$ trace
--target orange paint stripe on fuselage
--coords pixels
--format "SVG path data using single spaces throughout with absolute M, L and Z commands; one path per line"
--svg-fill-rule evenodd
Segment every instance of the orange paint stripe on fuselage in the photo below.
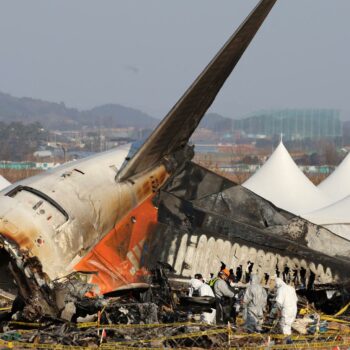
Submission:
M 97 271 L 98 275 L 92 275 L 91 283 L 98 285 L 101 294 L 107 293 L 115 290 L 127 284 L 143 282 L 147 273 L 142 264 L 142 257 L 144 243 L 157 222 L 157 210 L 152 203 L 153 195 L 152 195 L 136 208 L 134 209 L 120 221 L 116 225 L 75 267 L 75 270 L 82 271 Z

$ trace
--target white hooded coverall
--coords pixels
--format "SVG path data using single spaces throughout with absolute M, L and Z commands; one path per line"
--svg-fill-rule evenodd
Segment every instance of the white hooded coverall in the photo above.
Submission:
M 207 284 L 197 279 L 192 279 L 190 282 L 189 296 L 192 296 L 193 291 L 197 291 L 198 289 L 199 296 L 207 296 L 214 297 L 214 294 L 212 288 Z M 212 312 L 211 313 L 207 312 L 202 312 L 201 314 L 200 321 L 204 323 L 213 324 L 215 324 L 216 314 L 216 310 L 212 308 Z
M 259 284 L 260 280 L 259 276 L 254 274 L 250 278 L 250 284 L 247 288 L 245 292 L 243 300 L 244 311 L 245 328 L 249 331 L 254 332 L 262 330 L 264 312 L 267 302 L 267 294 L 264 288 Z
M 295 319 L 297 314 L 297 302 L 298 300 L 295 289 L 291 286 L 287 285 L 282 279 L 276 277 L 276 285 L 277 291 L 276 300 L 276 304 L 278 308 L 281 312 L 280 326 L 283 334 L 287 335 L 291 335 L 291 326 Z

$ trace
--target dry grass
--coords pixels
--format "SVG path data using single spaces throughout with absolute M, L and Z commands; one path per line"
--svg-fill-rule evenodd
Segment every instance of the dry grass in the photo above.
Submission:
M 23 169 L 19 170 L 15 169 L 0 169 L 0 175 L 1 175 L 10 182 L 13 183 L 38 174 L 42 172 L 43 172 L 43 170 L 29 169 Z
M 209 160 L 206 162 L 202 161 L 197 163 L 206 168 L 238 184 L 241 184 L 246 181 L 249 177 L 253 175 L 253 173 L 243 173 L 235 172 L 237 173 L 226 172 L 219 169 L 217 165 Z M 38 174 L 44 171 L 43 170 L 29 169 L 15 170 L 17 169 L 0 169 L 0 174 L 12 183 Z M 316 185 L 323 181 L 329 174 L 306 174 L 307 177 Z

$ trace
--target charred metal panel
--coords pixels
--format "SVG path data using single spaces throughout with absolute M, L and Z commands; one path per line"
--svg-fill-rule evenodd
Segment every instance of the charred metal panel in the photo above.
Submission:
M 193 163 L 188 163 L 186 167 L 178 174 L 164 187 L 159 196 L 160 216 L 173 217 L 174 222 L 178 223 L 180 221 L 188 227 L 202 227 L 206 213 L 214 213 L 225 218 L 262 229 L 266 232 L 279 236 L 331 256 L 342 256 L 346 258 L 350 256 L 350 242 L 345 239 L 334 234 L 325 228 L 317 225 L 276 207 L 270 202 L 241 186 L 227 180 Z M 195 177 L 199 182 L 196 188 L 194 180 L 188 181 L 189 174 L 200 174 Z M 210 228 L 214 233 L 217 228 Z M 194 190 L 199 187 L 202 191 Z
M 2 247 L 1 246 L 0 253 L 0 296 L 2 292 L 8 293 L 13 296 L 17 295 L 17 287 L 14 282 L 11 273 L 9 266 L 10 260 L 11 262 L 11 257 L 7 251 Z
M 212 194 L 221 192 L 227 189 L 237 185 L 237 184 L 192 162 L 187 164 L 181 171 L 177 172 L 176 176 L 172 176 L 167 182 L 166 186 L 162 188 L 163 191 L 172 193 L 173 195 L 183 199 L 191 201 L 205 197 Z
M 242 187 L 240 186 L 235 186 L 221 192 L 193 201 L 193 205 L 207 211 L 215 212 L 233 219 L 258 227 L 262 228 L 277 225 L 283 225 L 287 223 L 288 219 L 280 213 L 268 202 L 259 197 L 252 194 Z
M 263 228 L 272 226 L 288 224 L 288 220 L 296 216 L 278 208 L 268 201 L 239 185 L 196 164 L 191 162 L 179 173 L 172 177 L 163 188 L 160 194 L 160 202 L 162 202 L 162 196 L 171 193 L 172 197 L 167 198 L 167 207 L 178 206 L 181 204 L 170 203 L 178 199 L 187 201 L 182 203 L 189 211 L 191 207 L 197 207 L 206 211 L 210 211 L 224 215 L 236 220 L 248 223 L 251 225 Z
M 251 229 L 236 224 L 226 233 L 211 232 L 205 229 L 197 229 L 193 231 L 167 224 L 159 224 L 157 228 L 145 242 L 148 248 L 142 259 L 146 267 L 151 268 L 159 260 L 167 262 L 176 270 L 176 276 L 188 278 L 199 272 L 208 278 L 210 273 L 217 273 L 223 260 L 230 267 L 234 268 L 235 272 L 239 267 L 243 272 L 243 281 L 251 266 L 251 271 L 261 276 L 287 273 L 286 279 L 291 281 L 296 278 L 300 281 L 304 278 L 307 285 L 310 275 L 315 274 L 315 283 L 320 284 L 340 282 L 346 276 L 350 266 L 350 262 L 318 253 L 295 243 L 260 232 L 256 229 Z
M 350 267 L 349 251 L 350 242 L 335 235 L 325 229 L 277 208 L 272 204 L 248 190 L 206 170 L 193 163 L 189 163 L 182 171 L 170 180 L 157 197 L 156 204 L 159 208 L 158 215 L 159 225 L 157 230 L 147 243 L 155 248 L 149 259 L 163 259 L 173 266 L 180 276 L 187 277 L 197 272 L 214 272 L 219 268 L 220 260 L 227 261 L 228 265 L 236 268 L 240 266 L 245 271 L 252 269 L 259 273 L 282 273 L 301 274 L 307 277 L 315 273 L 315 283 L 325 283 L 336 282 L 341 275 L 346 275 Z M 162 238 L 162 251 L 158 248 Z

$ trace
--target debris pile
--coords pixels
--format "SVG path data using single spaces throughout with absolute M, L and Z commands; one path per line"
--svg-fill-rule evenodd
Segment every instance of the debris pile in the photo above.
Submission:
M 320 322 L 315 319 L 307 328 L 303 327 L 287 339 L 272 328 L 265 328 L 265 332 L 248 334 L 243 331 L 240 325 L 236 327 L 229 326 L 213 326 L 186 322 L 163 324 L 165 323 L 147 324 L 112 324 L 113 315 L 105 310 L 101 314 L 101 319 L 94 322 L 72 323 L 55 320 L 46 320 L 39 323 L 29 323 L 14 321 L 2 325 L 0 340 L 1 348 L 19 348 L 71 349 L 96 348 L 110 349 L 121 348 L 145 348 L 150 349 L 173 348 L 209 348 L 252 349 L 269 347 L 269 349 L 307 348 L 316 347 L 325 349 L 337 346 L 350 346 L 350 317 L 335 318 L 331 321 L 327 321 L 328 316 L 320 316 Z M 310 320 L 310 315 L 301 316 L 297 321 Z M 133 313 L 130 308 L 124 307 L 129 313 Z M 301 325 L 296 321 L 295 328 Z
M 166 271 L 170 268 L 160 262 L 150 277 L 150 287 L 146 289 L 124 291 L 121 295 L 91 298 L 83 296 L 79 298 L 74 294 L 76 299 L 72 299 L 70 295 L 60 318 L 42 315 L 34 321 L 26 319 L 27 314 L 19 310 L 18 300 L 13 303 L 12 310 L 7 306 L 1 310 L 0 345 L 2 349 L 12 348 L 73 349 L 121 349 L 141 348 L 154 349 L 170 348 L 265 349 L 309 348 L 314 347 L 328 348 L 336 346 L 350 346 L 350 303 L 346 304 L 340 311 L 331 316 L 321 313 L 305 297 L 298 295 L 298 317 L 292 325 L 293 333 L 289 336 L 281 334 L 278 325 L 278 317 L 269 318 L 273 302 L 269 302 L 265 312 L 263 328 L 259 333 L 249 333 L 244 325 L 242 309 L 237 314 L 237 322 L 218 325 L 203 324 L 198 321 L 201 312 L 208 312 L 213 305 L 213 300 L 207 297 L 186 297 L 186 289 L 174 288 L 169 282 Z M 244 294 L 245 287 L 241 284 L 239 295 Z M 273 301 L 273 295 L 269 298 Z

